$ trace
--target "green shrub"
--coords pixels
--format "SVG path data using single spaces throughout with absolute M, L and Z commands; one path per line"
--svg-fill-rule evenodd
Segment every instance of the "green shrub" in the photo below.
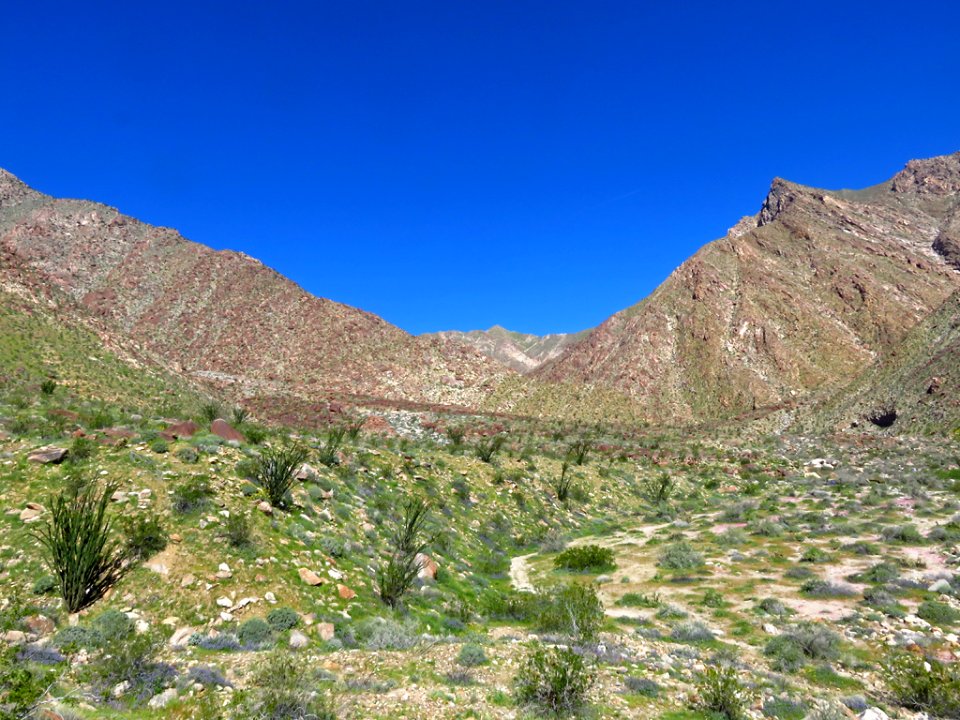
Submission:
M 568 462 L 564 461 L 561 468 L 561 474 L 553 481 L 553 489 L 559 501 L 566 502 L 570 496 L 573 487 L 574 477 L 569 473 L 570 467 Z
M 251 618 L 240 625 L 237 634 L 238 639 L 245 648 L 258 649 L 273 641 L 273 632 L 271 626 L 264 620 L 260 618 Z
M 481 438 L 477 443 L 475 450 L 477 457 L 484 462 L 491 463 L 496 454 L 501 450 L 505 442 L 505 437 L 501 435 L 495 435 L 488 438 Z
M 559 648 L 547 650 L 537 646 L 524 659 L 515 678 L 516 697 L 518 704 L 532 706 L 539 710 L 558 716 L 578 712 L 584 707 L 589 689 L 595 680 L 594 671 L 586 666 L 583 658 L 572 650 Z
M 669 570 L 685 570 L 698 569 L 704 565 L 704 559 L 701 553 L 697 551 L 684 541 L 680 541 L 667 546 L 660 554 L 658 562 L 658 566 Z
M 133 621 L 124 613 L 115 609 L 110 609 L 100 614 L 91 624 L 97 630 L 106 642 L 111 642 L 125 639 L 133 633 L 134 629 Z
M 36 532 L 36 537 L 44 551 L 46 562 L 57 579 L 61 596 L 69 613 L 77 612 L 100 599 L 120 578 L 123 572 L 123 550 L 111 536 L 112 523 L 107 516 L 107 509 L 116 486 L 107 486 L 102 492 L 89 488 L 76 495 L 61 494 L 49 501 L 50 512 L 48 521 Z
M 65 627 L 58 631 L 51 643 L 54 647 L 67 652 L 74 652 L 80 649 L 93 649 L 102 645 L 104 639 L 98 630 L 79 625 Z
M 613 550 L 595 545 L 581 545 L 567 548 L 554 559 L 555 568 L 581 572 L 602 572 L 614 569 L 616 565 Z
M 643 608 L 659 608 L 662 604 L 662 600 L 659 594 L 648 595 L 636 592 L 627 592 L 616 602 L 617 606 Z
M 898 652 L 888 657 L 883 665 L 883 675 L 887 686 L 899 705 L 912 710 L 929 713 L 935 716 L 952 718 L 960 716 L 960 668 L 953 664 L 943 663 L 935 658 L 903 652 Z
M 723 667 L 708 667 L 698 678 L 696 685 L 697 694 L 695 704 L 698 709 L 715 714 L 726 720 L 743 720 L 747 717 L 746 712 L 750 697 L 746 687 L 739 681 L 736 671 L 733 667 L 725 666 Z
M 451 426 L 446 429 L 445 434 L 453 447 L 458 448 L 462 445 L 466 432 L 462 426 Z
M 32 592 L 37 595 L 46 595 L 55 591 L 58 587 L 58 582 L 55 576 L 47 574 L 37 578 L 32 587 Z
M 198 462 L 199 458 L 199 453 L 195 448 L 188 446 L 178 449 L 175 454 L 178 459 L 184 463 L 193 464 Z
M 543 632 L 560 632 L 578 640 L 591 640 L 596 637 L 604 619 L 604 609 L 593 585 L 572 583 L 540 591 L 536 597 L 536 621 L 538 629 Z
M 924 538 L 913 524 L 904 524 L 902 525 L 886 526 L 881 529 L 881 537 L 888 542 L 892 542 L 908 544 L 920 544 L 924 542 Z
M 255 463 L 254 477 L 256 481 L 264 490 L 271 504 L 276 507 L 285 507 L 287 503 L 287 495 L 295 480 L 294 476 L 307 457 L 307 450 L 295 444 L 276 448 L 265 448 Z
M 954 625 L 960 618 L 960 613 L 948 604 L 935 600 L 922 602 L 917 609 L 916 615 L 922 619 L 934 625 Z
M 245 424 L 242 428 L 243 433 L 249 443 L 256 445 L 261 445 L 266 438 L 268 434 L 266 429 L 259 425 L 249 424 Z
M 300 622 L 300 618 L 296 611 L 288 607 L 281 607 L 271 610 L 266 619 L 268 624 L 276 631 L 280 632 L 294 628 L 298 626 Z
M 95 663 L 90 663 L 85 669 L 86 678 L 102 701 L 115 698 L 117 685 L 126 688 L 123 694 L 135 705 L 144 703 L 173 682 L 177 671 L 170 665 L 157 661 L 156 657 L 163 644 L 157 635 L 147 634 L 133 634 L 105 643 L 103 652 Z
M 458 655 L 457 660 L 458 664 L 467 667 L 474 667 L 484 665 L 489 662 L 483 647 L 476 643 L 468 643 L 463 645 Z
M 4 720 L 16 720 L 37 717 L 35 712 L 43 700 L 55 677 L 54 671 L 38 669 L 20 661 L 17 656 L 19 651 L 11 646 L 0 650 L 0 717 Z
M 325 440 L 318 450 L 318 461 L 329 467 L 333 467 L 339 463 L 338 455 L 339 451 L 343 444 L 347 432 L 347 428 L 342 426 L 336 426 L 327 431 Z
M 231 422 L 236 427 L 243 425 L 249 418 L 249 412 L 247 409 L 240 406 L 235 406 L 231 412 Z
M 48 396 L 53 395 L 57 387 L 56 381 L 52 379 L 44 379 L 40 385 L 40 389 L 42 394 Z
M 203 476 L 195 476 L 178 485 L 174 489 L 171 500 L 174 510 L 182 514 L 186 514 L 200 510 L 206 507 L 214 493 L 208 479 Z
M 144 560 L 165 549 L 168 541 L 168 535 L 157 517 L 153 516 L 146 517 L 142 516 L 137 516 L 126 521 L 124 525 L 124 533 L 126 541 L 126 551 L 129 557 L 136 560 Z
M 157 438 L 150 442 L 149 446 L 152 452 L 159 454 L 164 454 L 168 452 L 169 448 L 168 444 L 165 440 L 161 438 Z
M 77 436 L 72 441 L 69 449 L 68 458 L 72 463 L 81 462 L 88 459 L 94 455 L 98 446 L 95 441 L 85 436 Z
M 244 514 L 234 513 L 229 516 L 224 524 L 223 536 L 231 547 L 239 549 L 250 547 L 253 543 L 252 532 L 248 516 Z
M 780 672 L 794 672 L 804 665 L 807 660 L 827 661 L 835 659 L 839 653 L 841 640 L 840 636 L 822 624 L 811 622 L 803 622 L 786 629 L 783 633 L 769 640 L 764 649 L 764 654 L 771 658 L 771 667 Z
M 336 720 L 336 714 L 329 696 L 316 693 L 313 684 L 309 681 L 310 673 L 300 663 L 297 657 L 288 651 L 276 650 L 260 663 L 252 678 L 251 689 L 243 698 L 241 719 L 246 720 Z
M 203 405 L 200 410 L 201 419 L 208 423 L 212 423 L 215 420 L 222 417 L 222 408 L 218 403 L 212 402 L 208 402 Z
M 566 457 L 577 465 L 582 466 L 585 462 L 588 455 L 593 446 L 589 439 L 581 438 L 571 443 L 567 450 Z

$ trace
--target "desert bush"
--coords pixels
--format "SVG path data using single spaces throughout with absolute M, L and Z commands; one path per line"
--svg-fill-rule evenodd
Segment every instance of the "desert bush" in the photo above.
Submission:
M 103 638 L 100 632 L 96 629 L 80 625 L 63 627 L 56 634 L 51 642 L 52 646 L 67 653 L 71 653 L 81 649 L 91 650 L 102 645 Z
M 152 452 L 159 454 L 164 454 L 168 452 L 169 448 L 168 444 L 165 439 L 160 438 L 156 438 L 150 442 L 149 446 Z
M 183 447 L 177 450 L 175 454 L 178 459 L 184 463 L 191 464 L 198 462 L 199 458 L 199 453 L 195 448 L 187 446 L 188 447 Z
M 767 597 L 769 598 L 763 598 L 758 604 L 758 608 L 765 613 L 777 617 L 784 617 L 790 613 L 790 611 L 779 599 Z
M 38 595 L 46 595 L 51 593 L 58 588 L 58 582 L 55 576 L 47 574 L 37 578 L 32 587 L 33 594 Z
M 132 620 L 124 613 L 115 609 L 109 609 L 99 615 L 91 624 L 100 635 L 103 640 L 107 642 L 122 641 L 131 635 L 134 630 L 134 625 Z
M 598 633 L 604 618 L 603 606 L 593 586 L 579 583 L 572 583 L 541 590 L 537 593 L 534 608 L 537 627 L 541 632 L 559 632 L 581 641 L 594 639 Z
M 354 627 L 353 633 L 357 643 L 367 650 L 408 650 L 418 644 L 419 638 L 412 623 L 402 624 L 387 618 L 371 617 L 358 622 Z
M 107 508 L 116 486 L 109 485 L 100 491 L 90 487 L 75 495 L 62 494 L 49 500 L 49 520 L 36 532 L 36 538 L 44 550 L 45 560 L 58 582 L 60 593 L 68 612 L 77 612 L 101 598 L 107 590 L 119 580 L 124 571 L 124 553 L 119 543 L 111 537 L 112 524 L 107 515 Z
M 502 448 L 505 442 L 505 437 L 502 435 L 495 435 L 488 438 L 482 438 L 476 443 L 475 451 L 478 458 L 487 463 L 491 463 L 493 459 Z
M 616 565 L 613 550 L 595 545 L 581 545 L 568 548 L 562 552 L 554 559 L 555 568 L 580 572 L 602 572 L 614 569 Z
M 553 480 L 553 488 L 558 500 L 565 503 L 570 496 L 574 480 L 573 476 L 569 473 L 570 467 L 568 462 L 564 461 L 561 467 L 561 474 Z
M 176 486 L 173 491 L 171 502 L 173 508 L 177 513 L 186 514 L 206 508 L 214 493 L 208 479 L 203 476 L 195 476 Z
M 195 633 L 187 640 L 190 646 L 198 647 L 202 649 L 214 651 L 235 651 L 241 649 L 241 644 L 237 636 L 231 633 L 219 633 L 215 635 L 208 635 L 200 633 Z
M 815 546 L 810 546 L 802 554 L 800 558 L 800 562 L 809 563 L 822 563 L 830 561 L 830 554 Z
M 250 416 L 249 410 L 240 406 L 235 406 L 231 412 L 231 421 L 234 426 L 238 427 L 246 423 Z
M 960 716 L 960 668 L 953 664 L 944 663 L 934 658 L 906 652 L 897 652 L 887 658 L 883 664 L 883 675 L 887 686 L 897 703 L 908 709 L 931 714 L 935 716 L 952 718 Z
M 458 448 L 462 446 L 466 431 L 462 426 L 449 426 L 445 432 L 446 436 L 454 448 Z
M 127 556 L 134 560 L 144 560 L 165 549 L 168 541 L 168 534 L 156 516 L 137 516 L 127 520 L 124 524 L 123 531 L 125 538 Z
M 838 655 L 841 641 L 840 636 L 825 626 L 814 622 L 803 622 L 789 628 L 769 641 L 764 648 L 764 654 L 771 658 L 771 664 L 778 672 L 794 672 L 805 664 L 807 660 L 827 661 L 835 659 Z
M 715 639 L 715 635 L 709 627 L 700 621 L 693 620 L 679 623 L 672 628 L 670 637 L 677 642 L 692 643 L 702 643 L 709 642 Z
M 648 501 L 654 505 L 659 506 L 668 502 L 675 488 L 675 483 L 668 473 L 664 472 L 653 478 L 649 478 L 642 482 L 641 493 Z
M 583 658 L 572 650 L 557 648 L 549 650 L 536 646 L 524 659 L 515 678 L 516 697 L 518 704 L 532 706 L 539 710 L 558 716 L 577 712 L 584 707 L 589 689 L 595 680 L 595 672 L 586 665 Z
M 160 638 L 148 633 L 143 635 L 130 634 L 106 643 L 104 649 L 97 662 L 86 665 L 87 680 L 102 701 L 116 696 L 117 686 L 125 688 L 122 695 L 135 705 L 143 704 L 164 688 L 170 686 L 176 677 L 176 670 L 169 664 L 158 661 L 156 657 L 163 644 Z
M 934 625 L 954 625 L 960 618 L 960 612 L 944 602 L 933 600 L 921 602 L 915 614 L 922 619 Z
M 484 665 L 489 662 L 483 647 L 476 643 L 465 643 L 462 647 L 458 655 L 457 660 L 458 664 L 468 667 L 474 667 Z
M 252 531 L 249 518 L 246 514 L 234 513 L 227 518 L 223 528 L 223 536 L 231 547 L 238 549 L 250 547 L 253 543 Z
M 687 543 L 684 541 L 680 541 L 667 546 L 660 554 L 658 561 L 658 566 L 669 570 L 687 570 L 701 568 L 704 564 L 704 559 L 702 555 Z
M 807 581 L 801 586 L 800 592 L 805 595 L 816 598 L 843 598 L 856 596 L 857 592 L 856 589 L 850 586 L 821 579 L 815 578 Z
M 4 720 L 15 720 L 36 717 L 35 712 L 44 698 L 55 676 L 51 670 L 38 670 L 19 660 L 17 648 L 5 647 L 0 652 L 0 717 Z
M 184 686 L 191 686 L 197 684 L 207 687 L 233 687 L 232 683 L 224 677 L 223 673 L 218 669 L 214 667 L 197 665 L 190 667 L 183 679 Z
M 911 524 L 884 526 L 880 533 L 881 537 L 888 542 L 892 542 L 908 544 L 920 544 L 924 542 L 924 539 L 917 528 Z
M 659 594 L 647 595 L 643 593 L 635 592 L 627 592 L 616 603 L 618 606 L 643 608 L 659 608 L 662 604 L 662 600 Z
M 266 619 L 271 628 L 279 632 L 297 627 L 300 622 L 300 618 L 296 611 L 288 607 L 282 607 L 273 609 L 269 612 Z
M 329 467 L 333 467 L 339 463 L 338 455 L 339 451 L 343 444 L 347 432 L 347 428 L 343 426 L 336 426 L 329 429 L 324 442 L 318 449 L 318 461 Z
M 696 699 L 695 704 L 697 708 L 710 713 L 714 713 L 725 720 L 743 720 L 747 717 L 746 712 L 749 705 L 750 694 L 745 686 L 738 680 L 736 671 L 733 667 L 725 666 L 723 667 L 710 667 L 700 674 L 696 683 Z
M 202 405 L 200 409 L 200 418 L 208 423 L 212 423 L 215 420 L 222 417 L 222 407 L 217 403 L 213 402 L 209 402 Z
M 273 642 L 273 631 L 270 625 L 266 621 L 261 618 L 252 618 L 242 623 L 238 629 L 237 634 L 237 638 L 243 647 L 251 649 L 260 649 Z
M 67 457 L 71 463 L 76 463 L 84 461 L 92 457 L 96 453 L 97 445 L 95 441 L 87 437 L 81 435 L 74 438 L 71 443 Z
M 424 551 L 429 541 L 426 535 L 426 529 L 429 519 L 429 505 L 419 498 L 410 498 L 404 504 L 401 517 L 395 522 L 389 539 L 390 551 L 386 558 L 382 560 L 376 572 L 378 592 L 383 602 L 392 607 L 396 607 L 404 595 L 413 585 L 421 567 L 416 556 Z
M 893 563 L 884 561 L 876 564 L 864 571 L 850 576 L 849 579 L 854 582 L 876 584 L 892 582 L 900 576 L 900 569 Z
M 48 396 L 53 395 L 57 387 L 56 381 L 52 379 L 44 379 L 40 384 L 40 390 L 43 395 Z
M 591 442 L 585 438 L 580 438 L 569 445 L 567 450 L 566 457 L 577 465 L 582 466 L 585 462 L 588 455 L 593 446 Z
M 627 691 L 644 697 L 655 698 L 659 696 L 661 689 L 660 685 L 655 681 L 647 678 L 632 676 L 626 676 L 623 681 Z
M 306 449 L 297 445 L 287 445 L 279 447 L 263 449 L 260 456 L 255 461 L 254 475 L 257 483 L 263 488 L 271 504 L 276 507 L 286 507 L 288 493 L 295 480 L 294 476 L 307 457 Z
M 243 698 L 243 720 L 335 720 L 336 716 L 332 701 L 328 696 L 316 693 L 308 679 L 310 675 L 294 654 L 284 650 L 276 650 L 262 662 L 252 678 L 251 689 Z

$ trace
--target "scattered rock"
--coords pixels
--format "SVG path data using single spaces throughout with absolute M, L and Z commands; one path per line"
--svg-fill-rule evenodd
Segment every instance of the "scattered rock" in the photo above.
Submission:
M 39 636 L 43 636 L 51 634 L 55 631 L 56 627 L 54 621 L 43 615 L 34 615 L 24 618 L 23 622 L 31 632 Z
M 352 599 L 356 597 L 356 592 L 346 586 L 342 584 L 337 584 L 337 590 L 340 598 L 346 600 Z
M 295 474 L 295 479 L 302 481 L 311 481 L 316 480 L 319 476 L 317 470 L 307 463 L 303 463 L 298 469 Z
M 191 627 L 181 627 L 174 632 L 169 642 L 170 646 L 175 649 L 182 649 L 186 647 L 190 637 L 194 633 L 194 629 Z
M 289 642 L 289 647 L 296 649 L 304 648 L 309 644 L 309 640 L 307 636 L 298 630 L 293 630 L 290 635 Z
M 16 630 L 9 630 L 2 637 L 5 642 L 11 645 L 22 645 L 26 643 L 26 635 L 24 632 Z
M 28 502 L 25 508 L 20 512 L 19 517 L 22 522 L 27 523 L 37 520 L 45 510 L 43 506 L 37 503 L 32 502 Z
M 273 514 L 273 508 L 271 504 L 265 500 L 263 500 L 258 503 L 257 508 L 258 510 L 268 516 Z
M 176 688 L 169 688 L 152 697 L 148 703 L 148 707 L 152 709 L 162 709 L 178 698 L 178 694 Z
M 869 708 L 858 716 L 859 720 L 889 720 L 889 716 L 883 711 L 878 708 Z
M 930 592 L 943 593 L 947 593 L 951 592 L 952 588 L 950 584 L 946 579 L 940 579 L 930 585 L 928 589 Z
M 333 639 L 335 635 L 335 628 L 334 623 L 324 622 L 317 625 L 317 632 L 321 640 L 325 641 L 329 641 Z
M 181 580 L 180 585 L 184 588 L 192 586 L 196 581 L 195 575 L 190 574 L 186 574 Z
M 415 560 L 418 564 L 420 568 L 418 572 L 418 577 L 422 580 L 436 580 L 438 568 L 437 564 L 428 554 L 421 553 L 416 556 Z
M 326 581 L 316 573 L 306 568 L 300 568 L 298 572 L 300 579 L 306 584 L 312 586 L 318 586 L 324 583 Z
M 28 456 L 28 461 L 44 464 L 58 464 L 64 460 L 68 453 L 68 449 L 52 446 L 46 446 L 35 451 Z

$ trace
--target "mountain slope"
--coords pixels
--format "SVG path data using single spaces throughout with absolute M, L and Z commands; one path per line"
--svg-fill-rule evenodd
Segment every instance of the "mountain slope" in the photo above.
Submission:
M 570 334 L 557 333 L 541 336 L 510 331 L 500 326 L 494 326 L 487 330 L 461 331 L 445 331 L 426 335 L 421 337 L 435 337 L 462 342 L 520 373 L 528 373 L 559 356 L 565 348 L 583 338 L 588 331 Z
M 416 338 L 369 313 L 313 296 L 261 263 L 241 253 L 214 250 L 186 240 L 173 230 L 146 225 L 98 203 L 53 199 L 32 190 L 11 175 L 0 170 L 0 247 L 19 265 L 46 278 L 82 306 L 185 372 L 235 385 L 245 394 L 296 393 L 309 396 L 326 393 L 368 396 L 390 400 L 476 406 L 510 371 L 478 352 L 457 343 L 437 338 Z
M 845 429 L 853 426 L 891 428 L 895 430 L 912 432 L 960 427 L 960 291 L 950 296 L 940 308 L 913 329 L 899 346 L 884 361 L 869 369 L 842 394 L 813 412 L 799 424 L 807 429 Z
M 603 388 L 627 394 L 646 417 L 683 420 L 721 418 L 842 388 L 879 357 L 896 347 L 909 330 L 938 307 L 960 284 L 960 276 L 951 265 L 960 190 L 960 153 L 946 157 L 912 162 L 891 181 L 864 191 L 823 191 L 776 179 L 758 215 L 741 221 L 727 236 L 706 246 L 677 269 L 650 297 L 610 318 L 556 359 L 532 373 L 536 379 L 590 389 Z

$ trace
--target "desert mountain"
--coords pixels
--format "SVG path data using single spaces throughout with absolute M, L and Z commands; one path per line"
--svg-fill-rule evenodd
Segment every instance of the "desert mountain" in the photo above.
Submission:
M 534 378 L 575 388 L 580 395 L 611 391 L 628 396 L 646 417 L 685 420 L 718 418 L 800 400 L 816 392 L 833 393 L 899 346 L 912 328 L 938 308 L 960 285 L 958 258 L 960 219 L 960 153 L 911 163 L 891 180 L 863 191 L 827 191 L 775 179 L 758 215 L 742 219 L 725 237 L 707 245 L 677 269 L 655 292 L 638 304 L 615 315 L 532 374 Z
M 511 331 L 497 325 L 487 330 L 461 331 L 445 331 L 432 334 L 437 337 L 462 342 L 520 373 L 528 373 L 560 355 L 564 348 L 585 336 L 588 331 L 570 334 L 558 333 L 541 336 Z
M 230 385 L 243 394 L 265 395 L 294 392 L 307 398 L 333 394 L 422 403 L 475 406 L 511 371 L 470 347 L 442 338 L 416 338 L 370 313 L 314 296 L 251 257 L 232 251 L 216 251 L 183 238 L 175 231 L 142 223 L 106 206 L 92 202 L 55 199 L 32 190 L 8 172 L 0 171 L 0 245 L 7 264 L 42 278 L 91 314 L 183 373 Z

